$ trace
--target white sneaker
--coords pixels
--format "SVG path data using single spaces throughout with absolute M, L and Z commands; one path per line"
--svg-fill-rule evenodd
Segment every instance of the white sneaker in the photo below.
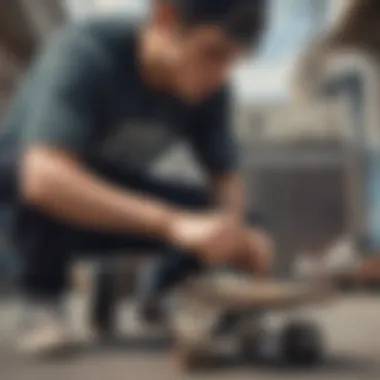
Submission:
M 326 253 L 324 259 L 324 263 L 325 271 L 331 275 L 343 275 L 350 274 L 356 267 L 358 263 L 358 257 L 354 242 L 351 238 L 342 237 L 329 248 Z
M 37 305 L 32 307 L 23 315 L 28 325 L 25 330 L 17 338 L 15 344 L 16 350 L 21 354 L 29 356 L 47 356 L 65 352 L 67 349 L 72 348 L 78 342 L 73 331 L 70 328 L 56 306 L 46 305 Z

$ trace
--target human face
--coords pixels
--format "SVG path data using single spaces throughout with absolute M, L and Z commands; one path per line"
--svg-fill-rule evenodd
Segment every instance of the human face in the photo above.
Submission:
M 230 38 L 222 29 L 215 26 L 203 25 L 204 26 L 189 27 L 172 36 L 171 41 L 172 48 L 176 53 L 172 55 L 171 68 L 173 76 L 173 91 L 181 98 L 186 101 L 193 103 L 199 102 L 213 94 L 227 81 L 234 63 L 245 53 L 244 47 L 240 45 Z
M 174 95 L 189 103 L 197 103 L 206 99 L 218 90 L 227 80 L 236 61 L 249 51 L 249 46 L 240 44 L 230 37 L 221 27 L 211 23 L 189 24 L 184 22 L 169 2 L 156 0 L 151 24 L 159 37 L 159 51 L 160 59 L 166 67 L 165 74 L 166 81 Z

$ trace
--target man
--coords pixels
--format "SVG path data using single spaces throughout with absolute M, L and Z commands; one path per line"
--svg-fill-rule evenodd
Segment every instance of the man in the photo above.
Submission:
M 351 119 L 359 123 L 357 133 L 362 133 L 362 125 L 368 122 L 361 119 L 365 113 L 363 107 L 364 103 L 368 109 L 368 102 L 376 102 L 376 97 L 372 96 L 373 91 L 367 91 L 368 84 L 373 85 L 373 76 L 368 77 L 368 67 L 373 66 L 373 72 L 377 70 L 380 54 L 380 46 L 376 31 L 378 27 L 380 18 L 380 3 L 375 0 L 352 0 L 338 2 L 334 8 L 333 16 L 331 24 L 327 31 L 306 48 L 298 63 L 292 85 L 295 102 L 312 102 L 320 96 L 334 96 L 343 94 L 350 103 Z M 355 242 L 342 241 L 348 245 L 342 250 L 359 252 L 366 257 L 358 263 L 352 265 L 351 271 L 342 275 L 344 281 L 354 284 L 380 283 L 380 265 L 378 241 L 378 227 L 374 222 L 368 231 L 364 231 L 360 227 L 356 233 Z M 370 174 L 372 169 L 377 174 L 378 162 L 378 153 L 365 157 L 369 167 L 366 180 L 369 189 L 366 195 L 371 193 L 376 194 L 376 174 Z M 344 67 L 332 77 L 326 73 L 331 58 L 349 56 L 350 65 Z M 375 204 L 371 204 L 367 210 L 376 210 Z M 357 65 L 352 64 L 353 58 Z M 371 98 L 365 95 L 371 93 Z M 369 198 L 364 200 L 369 203 Z M 347 255 L 351 252 L 343 252 Z
M 71 27 L 61 33 L 39 58 L 28 74 L 6 122 L 8 148 L 14 142 L 17 152 L 15 215 L 13 230 L 14 246 L 23 259 L 22 286 L 33 310 L 44 313 L 43 322 L 39 321 L 20 338 L 19 348 L 27 352 L 45 352 L 67 343 L 68 335 L 58 304 L 66 284 L 66 267 L 73 251 L 104 252 L 134 247 L 169 248 L 205 264 L 229 264 L 253 271 L 267 271 L 271 261 L 271 245 L 264 231 L 247 227 L 244 222 L 245 197 L 243 182 L 237 168 L 236 153 L 229 122 L 229 90 L 225 85 L 232 64 L 257 44 L 264 25 L 265 4 L 263 0 L 163 0 L 154 2 L 150 20 L 143 26 L 134 26 L 126 20 L 99 20 Z M 185 139 L 204 169 L 209 185 L 206 189 L 196 189 L 162 182 L 148 174 L 149 164 L 176 138 Z

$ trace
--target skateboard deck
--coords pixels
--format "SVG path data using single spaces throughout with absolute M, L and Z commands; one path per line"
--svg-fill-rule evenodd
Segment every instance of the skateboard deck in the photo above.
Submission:
M 334 288 L 329 284 L 325 282 L 321 283 L 311 283 L 269 279 L 257 279 L 247 276 L 225 274 L 217 275 L 203 276 L 187 283 L 182 290 L 184 295 L 189 301 L 204 305 L 208 307 L 236 311 L 250 309 L 265 309 L 288 308 L 300 305 L 313 304 L 329 300 L 335 293 Z
M 310 283 L 299 283 L 292 281 L 287 281 L 271 279 L 257 279 L 251 277 L 232 274 L 221 274 L 217 275 L 207 275 L 189 282 L 182 288 L 183 307 L 178 314 L 174 326 L 175 356 L 181 367 L 186 370 L 196 367 L 201 363 L 207 362 L 206 358 L 210 357 L 215 349 L 214 344 L 213 327 L 219 316 L 226 312 L 231 312 L 243 315 L 259 315 L 263 312 L 288 309 L 326 302 L 332 299 L 335 293 L 332 287 L 326 284 Z M 254 331 L 243 332 L 245 337 Z

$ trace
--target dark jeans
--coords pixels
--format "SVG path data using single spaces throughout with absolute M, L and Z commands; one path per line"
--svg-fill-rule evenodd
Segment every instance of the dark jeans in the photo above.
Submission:
M 8 242 L 7 230 L 10 218 L 11 211 L 9 205 L 0 205 L 0 281 L 4 280 L 8 283 L 13 281 L 17 275 L 17 271 L 18 269 L 17 265 L 17 261 L 12 253 L 9 249 Z
M 155 272 L 145 288 L 145 292 L 156 292 L 173 284 L 188 273 L 201 268 L 200 264 L 192 257 L 186 254 L 174 253 L 171 248 L 161 242 L 148 238 L 137 238 L 133 236 L 123 236 L 89 232 L 85 230 L 74 229 L 32 209 L 17 201 L 17 197 L 13 197 L 14 215 L 12 226 L 12 234 L 13 248 L 21 258 L 23 265 L 21 279 L 21 285 L 24 291 L 31 297 L 58 297 L 65 289 L 67 278 L 67 267 L 71 260 L 76 257 L 76 253 L 84 254 L 89 252 L 96 257 L 106 257 L 113 252 L 136 252 L 146 250 L 151 250 L 166 255 L 168 259 L 159 263 Z M 154 196 L 189 209 L 202 209 L 210 205 L 209 197 L 206 191 L 197 187 L 184 184 L 165 182 L 149 176 L 122 170 L 111 169 L 103 167 L 100 171 L 101 175 L 112 182 L 129 189 Z

